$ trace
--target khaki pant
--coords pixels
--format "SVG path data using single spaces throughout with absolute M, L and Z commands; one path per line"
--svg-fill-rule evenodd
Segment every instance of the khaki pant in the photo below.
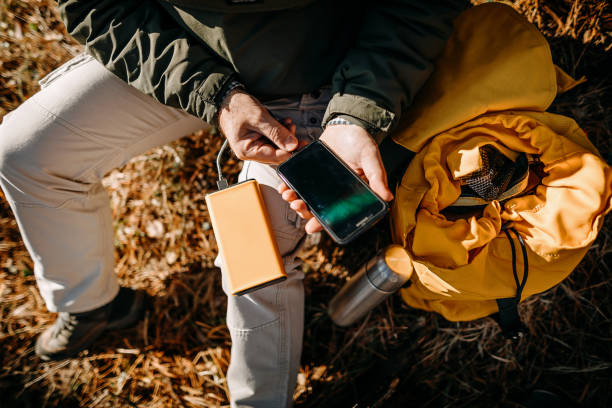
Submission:
M 108 196 L 100 181 L 105 174 L 145 151 L 207 127 L 200 119 L 161 104 L 118 79 L 88 55 L 80 55 L 54 71 L 41 82 L 41 91 L 5 117 L 0 127 L 0 184 L 14 212 L 25 244 L 34 262 L 34 270 L 39 289 L 50 311 L 79 312 L 88 311 L 110 302 L 118 292 L 118 283 L 114 274 L 113 229 Z M 303 234 L 303 225 L 275 191 L 280 181 L 272 167 L 253 162 L 246 162 L 239 179 L 254 178 L 264 185 L 264 197 L 289 279 L 281 284 L 265 288 L 242 297 L 229 297 L 227 322 L 232 338 L 232 356 L 227 378 L 233 406 L 282 407 L 291 405 L 301 354 L 303 325 L 303 277 L 293 254 Z M 330 95 L 324 91 L 315 95 L 303 95 L 297 98 L 272 101 L 266 106 L 279 118 L 290 117 L 298 127 L 298 138 L 312 140 L 320 135 L 320 122 Z

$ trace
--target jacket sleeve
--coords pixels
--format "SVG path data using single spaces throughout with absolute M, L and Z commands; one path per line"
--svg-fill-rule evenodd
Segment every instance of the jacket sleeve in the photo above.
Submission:
M 397 123 L 401 115 L 413 101 L 415 95 L 432 72 L 434 61 L 442 51 L 447 39 L 452 31 L 452 21 L 468 5 L 466 1 L 452 0 L 432 0 L 428 1 L 410 0 L 383 0 L 371 3 L 370 9 L 365 12 L 365 17 L 361 24 L 361 29 L 355 43 L 338 66 L 332 79 L 332 97 L 323 120 L 324 124 L 337 115 L 354 117 L 357 123 L 369 130 L 374 129 L 377 134 L 373 135 L 379 142 Z
M 235 73 L 231 65 L 216 55 L 204 44 L 200 42 L 171 18 L 159 3 L 153 0 L 138 1 L 134 0 L 104 0 L 100 1 L 86 0 L 58 0 L 60 13 L 69 32 L 76 40 L 85 45 L 86 50 L 118 77 L 148 95 L 167 105 L 181 109 L 211 123 L 217 111 L 216 99 L 222 87 L 231 80 Z

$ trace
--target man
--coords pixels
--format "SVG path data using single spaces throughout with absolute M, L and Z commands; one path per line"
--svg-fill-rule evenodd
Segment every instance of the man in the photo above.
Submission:
M 291 405 L 301 354 L 303 323 L 303 276 L 294 257 L 305 228 L 276 190 L 280 181 L 271 165 L 283 162 L 300 143 L 320 138 L 364 178 L 384 200 L 392 200 L 377 145 L 395 125 L 428 75 L 451 30 L 451 21 L 465 5 L 461 2 L 380 1 L 366 2 L 299 0 L 180 0 L 119 1 L 59 0 L 62 17 L 70 33 L 86 47 L 87 53 L 64 64 L 41 82 L 41 91 L 5 118 L 0 129 L 0 183 L 19 223 L 23 239 L 35 263 L 35 274 L 42 295 L 50 311 L 60 312 L 57 321 L 38 338 L 35 351 L 44 359 L 61 358 L 75 353 L 91 344 L 103 331 L 135 323 L 142 307 L 142 298 L 127 288 L 119 288 L 113 272 L 112 224 L 107 195 L 100 182 L 104 174 L 140 153 L 216 123 L 238 157 L 246 161 L 239 179 L 254 178 L 259 180 L 288 277 L 285 282 L 239 297 L 229 296 L 227 322 L 232 338 L 232 356 L 227 378 L 233 406 L 283 407 Z M 306 230 L 311 233 L 318 226 L 307 223 Z

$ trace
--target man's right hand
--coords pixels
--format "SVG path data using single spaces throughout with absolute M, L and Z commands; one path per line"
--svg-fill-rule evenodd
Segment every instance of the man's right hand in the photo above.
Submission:
M 218 119 L 220 130 L 228 140 L 231 148 L 238 158 L 242 160 L 251 160 L 263 163 L 276 164 L 283 162 L 290 157 L 290 152 L 296 149 L 298 145 L 298 139 L 292 134 L 291 129 L 284 126 L 274 119 L 266 108 L 255 98 L 241 89 L 235 89 L 225 98 L 220 108 Z

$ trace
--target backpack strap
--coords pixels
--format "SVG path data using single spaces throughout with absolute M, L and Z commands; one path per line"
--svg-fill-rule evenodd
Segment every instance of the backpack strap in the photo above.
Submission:
M 519 316 L 518 309 L 522 294 L 524 288 L 527 280 L 529 267 L 526 247 L 523 239 L 514 228 L 502 228 L 508 239 L 511 247 L 512 261 L 512 268 L 517 290 L 515 296 L 510 298 L 503 298 L 497 299 L 498 310 L 500 311 L 493 316 L 497 321 L 505 337 L 515 341 L 521 338 L 527 331 Z M 510 230 L 515 234 L 520 244 L 523 257 L 523 273 L 522 280 L 519 282 L 516 264 L 516 249 L 512 238 L 510 234 Z

